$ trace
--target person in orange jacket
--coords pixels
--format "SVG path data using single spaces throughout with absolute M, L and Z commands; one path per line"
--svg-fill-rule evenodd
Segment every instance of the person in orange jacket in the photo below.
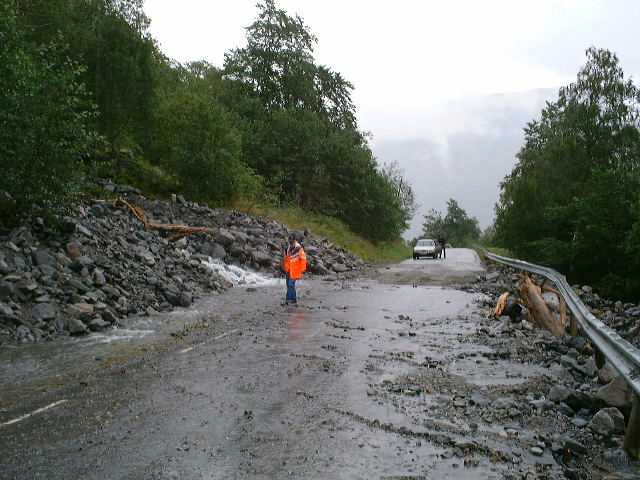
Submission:
M 297 301 L 295 285 L 296 281 L 301 279 L 307 268 L 307 261 L 305 251 L 292 233 L 288 236 L 289 244 L 284 252 L 283 269 L 286 274 L 286 279 L 287 291 L 285 304 L 297 304 Z

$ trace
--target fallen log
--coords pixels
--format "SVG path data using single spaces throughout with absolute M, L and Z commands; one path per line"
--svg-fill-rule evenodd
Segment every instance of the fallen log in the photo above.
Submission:
M 559 319 L 554 316 L 547 305 L 542 296 L 542 288 L 535 283 L 529 276 L 523 274 L 519 286 L 520 297 L 530 313 L 530 320 L 539 327 L 547 329 L 556 336 L 561 336 L 565 330 L 562 312 Z M 563 307 L 564 302 L 559 295 L 561 310 L 565 312 L 564 316 L 566 319 L 566 306 Z
M 167 239 L 171 242 L 174 242 L 184 237 L 197 233 L 201 233 L 210 234 L 215 233 L 213 229 L 206 227 L 198 227 L 176 224 L 164 224 L 152 222 L 141 207 L 132 204 L 121 198 L 120 198 L 115 201 L 114 205 L 116 208 L 127 207 L 133 214 L 144 226 L 148 230 L 157 230 L 169 232 L 173 234 Z

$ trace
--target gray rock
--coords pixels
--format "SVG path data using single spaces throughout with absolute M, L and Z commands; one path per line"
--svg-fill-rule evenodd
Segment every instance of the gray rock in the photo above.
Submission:
M 591 430 L 603 436 L 607 437 L 614 433 L 615 429 L 615 425 L 613 420 L 609 414 L 603 409 L 597 412 L 593 417 L 589 423 L 588 426 Z
M 16 288 L 14 284 L 6 281 L 0 281 L 0 300 L 8 300 L 16 295 Z
M 624 409 L 631 405 L 632 397 L 632 393 L 623 377 L 617 377 L 608 384 L 600 388 L 594 396 L 608 406 Z
M 489 273 L 485 276 L 486 281 L 493 282 L 491 281 L 497 280 L 500 276 L 500 272 L 496 271 Z
M 215 238 L 216 242 L 224 246 L 224 247 L 228 247 L 232 245 L 235 241 L 235 237 L 228 230 L 221 228 L 216 234 Z
M 50 252 L 49 250 L 45 249 L 41 249 L 33 252 L 32 255 L 32 260 L 36 266 L 46 265 L 51 266 L 55 266 L 57 262 L 54 256 Z
M 598 371 L 598 381 L 602 384 L 608 384 L 618 375 L 614 368 L 610 364 L 608 360 L 603 367 Z
M 572 417 L 575 413 L 573 409 L 570 406 L 563 402 L 561 402 L 558 406 L 558 411 L 568 417 Z
M 66 313 L 69 317 L 78 319 L 83 320 L 88 320 L 92 317 L 94 313 L 94 309 L 93 305 L 86 303 L 77 303 L 68 305 L 66 309 Z
M 0 259 L 0 274 L 7 274 L 12 270 L 4 259 Z
M 101 270 L 96 269 L 93 273 L 93 284 L 100 287 L 103 286 L 107 283 L 104 274 Z
M 606 412 L 613 421 L 614 425 L 614 429 L 613 433 L 620 434 L 624 433 L 625 429 L 625 419 L 623 415 L 618 408 L 614 407 L 608 407 L 599 411 Z
M 55 318 L 57 314 L 57 310 L 55 306 L 50 303 L 38 303 L 32 308 L 31 315 L 32 319 L 36 322 L 43 321 L 47 321 L 51 320 Z
M 72 241 L 67 243 L 66 247 L 66 251 L 68 256 L 71 260 L 74 260 L 78 258 L 82 255 L 81 246 L 82 245 L 78 242 L 76 241 Z
M 590 393 L 575 391 L 576 390 L 570 392 L 570 395 L 565 399 L 565 403 L 571 407 L 574 411 L 578 411 L 584 409 L 591 411 L 595 410 L 601 406 L 601 401 L 593 395 L 589 394 Z
M 66 320 L 66 329 L 73 335 L 85 334 L 88 330 L 84 322 L 78 318 L 68 317 Z
M 190 306 L 191 306 L 193 299 L 193 295 L 189 292 L 184 291 L 180 293 L 179 298 L 179 306 L 186 308 Z
M 563 355 L 560 359 L 561 363 L 572 370 L 580 373 L 588 377 L 594 377 L 597 372 L 597 368 L 594 361 L 592 357 L 590 357 L 582 364 L 579 363 L 577 359 L 569 355 Z
M 480 393 L 473 393 L 470 398 L 469 404 L 470 403 L 472 405 L 476 405 L 480 407 L 486 407 L 490 405 L 491 403 L 490 399 L 484 395 Z
M 69 266 L 72 270 L 76 272 L 80 272 L 84 269 L 89 269 L 95 264 L 92 258 L 86 255 L 82 255 L 74 260 Z
M 580 428 L 582 428 L 588 425 L 589 421 L 581 417 L 576 416 L 576 417 L 571 420 L 571 423 L 577 427 Z
M 544 453 L 543 449 L 537 446 L 535 446 L 530 448 L 530 451 L 533 455 L 538 456 L 542 456 Z
M 50 265 L 41 265 L 37 268 L 39 269 L 43 276 L 48 278 L 53 279 L 57 278 L 57 269 Z
M 556 403 L 563 402 L 568 399 L 571 393 L 571 390 L 570 390 L 564 386 L 560 385 L 555 385 L 557 386 L 552 387 L 548 395 L 549 400 Z
M 563 447 L 567 450 L 577 453 L 582 454 L 587 453 L 587 448 L 581 443 L 576 440 L 569 437 L 565 437 L 561 440 L 563 440 Z
M 26 325 L 21 325 L 17 327 L 15 335 L 16 340 L 20 343 L 29 343 L 35 341 L 35 337 L 31 331 Z
M 255 262 L 259 265 L 263 266 L 267 266 L 271 265 L 272 261 L 273 261 L 272 256 L 266 253 L 266 252 L 261 251 L 257 250 L 259 251 L 254 251 L 252 255 Z
M 101 312 L 101 315 L 103 319 L 111 324 L 115 324 L 118 322 L 118 318 L 110 309 L 106 309 Z
M 333 271 L 337 273 L 343 273 L 347 271 L 348 271 L 348 267 L 345 264 L 341 263 L 334 263 L 331 268 L 332 268 Z
M 136 258 L 142 261 L 148 266 L 154 266 L 156 262 L 155 256 L 149 250 L 142 248 L 135 251 Z
M 0 303 L 0 318 L 12 318 L 14 315 L 13 309 L 9 306 L 2 303 Z
M 98 331 L 103 330 L 109 327 L 110 325 L 108 322 L 104 321 L 102 317 L 99 315 L 93 319 L 89 322 L 89 326 L 90 330 L 94 331 Z
M 188 307 L 191 305 L 193 298 L 191 293 L 186 291 L 182 292 L 178 291 L 174 289 L 169 289 L 164 292 L 164 294 L 167 300 L 172 306 Z
M 230 254 L 235 258 L 240 258 L 245 252 L 243 245 L 239 243 L 235 243 L 230 246 Z
M 90 238 L 94 237 L 93 236 L 92 232 L 81 224 L 77 223 L 75 227 L 76 227 L 76 231 Z
M 214 243 L 204 242 L 200 247 L 200 252 L 205 255 L 209 256 L 213 258 L 217 258 L 222 259 L 226 257 L 227 253 L 224 247 L 218 243 Z
M 494 401 L 492 405 L 494 409 L 505 409 L 509 408 L 516 407 L 516 403 L 514 399 L 510 397 L 500 397 Z
M 89 287 L 83 282 L 81 280 L 74 278 L 72 278 L 67 281 L 67 285 L 73 289 L 76 290 L 81 293 L 85 293 L 89 291 Z

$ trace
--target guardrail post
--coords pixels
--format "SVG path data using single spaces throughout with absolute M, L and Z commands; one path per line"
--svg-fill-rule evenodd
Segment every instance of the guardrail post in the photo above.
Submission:
M 632 408 L 627 426 L 624 441 L 624 448 L 632 457 L 636 459 L 640 458 L 640 397 L 636 394 L 634 394 Z

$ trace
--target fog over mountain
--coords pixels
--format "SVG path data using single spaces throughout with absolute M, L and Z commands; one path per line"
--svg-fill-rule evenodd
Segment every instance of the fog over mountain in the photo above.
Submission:
M 397 161 L 414 188 L 419 207 L 410 229 L 404 234 L 407 239 L 420 234 L 424 214 L 432 207 L 444 212 L 448 198 L 454 197 L 470 215 L 477 217 L 483 229 L 493 222 L 494 206 L 499 194 L 499 183 L 515 164 L 515 156 L 523 142 L 523 129 L 528 122 L 538 117 L 546 101 L 556 99 L 558 89 L 539 89 L 531 91 L 478 97 L 469 97 L 445 103 L 429 112 L 415 112 L 392 118 L 387 115 L 376 116 L 375 112 L 367 112 L 369 122 L 376 134 L 371 143 L 375 154 L 381 163 Z

